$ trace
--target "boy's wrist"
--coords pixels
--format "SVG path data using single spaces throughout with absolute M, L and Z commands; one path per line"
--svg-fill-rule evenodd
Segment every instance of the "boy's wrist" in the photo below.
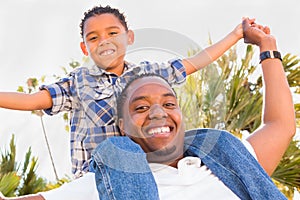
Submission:
M 229 35 L 236 41 L 236 42 L 243 38 L 243 33 L 240 31 L 235 29 L 231 32 L 230 33 Z
M 229 44 L 233 45 L 237 43 L 242 37 L 243 39 L 243 35 L 238 33 L 236 30 L 234 30 L 228 34 L 226 38 L 226 39 L 228 43 Z

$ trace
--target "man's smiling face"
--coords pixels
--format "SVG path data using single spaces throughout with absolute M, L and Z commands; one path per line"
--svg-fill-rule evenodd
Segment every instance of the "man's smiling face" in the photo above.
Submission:
M 152 76 L 148 76 L 135 80 L 127 89 L 127 98 L 123 106 L 123 116 L 120 120 L 120 128 L 123 134 L 127 135 L 134 141 L 140 145 L 147 154 L 147 158 L 149 162 L 153 162 L 166 163 L 171 162 L 182 156 L 183 152 L 184 130 L 181 111 L 179 107 L 175 93 L 165 80 L 159 77 Z

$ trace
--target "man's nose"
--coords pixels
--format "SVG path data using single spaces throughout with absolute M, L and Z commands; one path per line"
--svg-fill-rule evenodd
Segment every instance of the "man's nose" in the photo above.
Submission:
M 159 119 L 166 118 L 167 116 L 167 114 L 164 109 L 161 105 L 155 104 L 156 105 L 152 105 L 150 109 L 149 116 L 150 119 Z

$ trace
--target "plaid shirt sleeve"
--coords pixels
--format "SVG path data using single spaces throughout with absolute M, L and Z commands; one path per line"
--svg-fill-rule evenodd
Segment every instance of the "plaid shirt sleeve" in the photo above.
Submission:
M 168 63 L 159 63 L 161 64 L 155 63 L 151 63 L 147 61 L 142 62 L 141 65 L 143 67 L 144 71 L 144 73 L 154 73 L 152 72 L 159 74 L 165 78 L 169 83 L 173 85 L 173 86 L 182 84 L 185 81 L 186 77 L 186 73 L 185 68 L 180 59 L 176 59 L 168 61 Z
M 73 80 L 72 82 L 73 77 L 68 77 L 70 78 L 65 78 L 61 80 L 58 82 L 48 85 L 42 85 L 39 90 L 48 90 L 51 96 L 53 105 L 52 104 L 52 108 L 46 109 L 45 108 L 44 112 L 49 115 L 53 115 L 63 111 L 68 111 L 72 110 L 73 106 L 73 99 L 71 93 L 71 86 L 73 82 Z

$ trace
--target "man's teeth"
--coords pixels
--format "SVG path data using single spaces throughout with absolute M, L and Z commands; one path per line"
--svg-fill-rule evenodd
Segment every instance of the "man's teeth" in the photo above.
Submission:
M 149 132 L 149 135 L 159 134 L 162 134 L 170 132 L 170 127 L 159 127 L 161 128 L 156 128 L 149 130 L 148 134 Z
M 109 55 L 115 52 L 113 51 L 115 50 L 106 50 L 102 52 L 101 53 L 100 55 L 104 56 Z

